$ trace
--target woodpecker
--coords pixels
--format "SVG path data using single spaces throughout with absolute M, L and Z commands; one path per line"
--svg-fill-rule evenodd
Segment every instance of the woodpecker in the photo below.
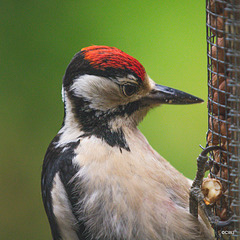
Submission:
M 90 46 L 83 49 L 74 56 L 67 68 L 63 78 L 62 93 L 64 105 L 64 120 L 61 128 L 48 147 L 43 164 L 41 185 L 43 202 L 50 225 L 53 239 L 58 240 L 196 240 L 211 239 L 211 231 L 201 218 L 198 220 L 189 213 L 189 189 L 192 183 L 172 166 L 152 148 L 137 126 L 151 108 L 164 104 L 190 104 L 203 102 L 200 98 L 172 88 L 156 84 L 147 74 L 144 68 L 139 61 L 122 51 L 114 47 L 102 46 Z

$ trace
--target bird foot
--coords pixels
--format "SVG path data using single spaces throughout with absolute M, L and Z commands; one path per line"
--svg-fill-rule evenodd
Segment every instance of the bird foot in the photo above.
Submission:
M 209 165 L 208 158 L 207 154 L 211 151 L 216 150 L 222 148 L 219 146 L 212 146 L 205 148 L 198 157 L 197 160 L 197 171 L 196 176 L 193 182 L 191 187 L 190 192 L 189 204 L 190 212 L 194 217 L 198 218 L 198 205 L 203 210 L 210 223 L 212 227 L 217 228 L 221 228 L 227 226 L 232 223 L 232 218 L 229 219 L 225 221 L 220 221 L 220 219 L 217 215 L 216 217 L 211 210 L 211 206 L 205 204 L 204 199 L 204 197 L 201 188 L 204 176 L 206 171 L 209 170 Z

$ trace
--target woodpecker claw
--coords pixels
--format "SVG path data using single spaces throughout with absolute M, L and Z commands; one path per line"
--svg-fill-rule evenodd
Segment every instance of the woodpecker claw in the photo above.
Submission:
M 206 147 L 201 153 L 200 156 L 206 157 L 208 153 L 214 150 L 218 150 L 219 149 L 223 150 L 224 149 L 220 146 L 208 146 L 210 147 Z
M 222 149 L 222 147 L 218 146 L 209 146 L 204 149 L 200 154 L 197 159 L 197 171 L 196 176 L 193 182 L 191 187 L 190 192 L 189 204 L 190 212 L 194 217 L 198 218 L 198 204 L 200 207 L 204 212 L 210 223 L 213 228 L 220 228 L 225 227 L 231 224 L 232 222 L 232 217 L 225 221 L 220 221 L 219 217 L 218 217 L 214 215 L 213 214 L 211 210 L 211 206 L 205 204 L 203 194 L 201 190 L 201 187 L 205 173 L 209 168 L 208 156 L 206 155 L 210 152 L 214 150 Z

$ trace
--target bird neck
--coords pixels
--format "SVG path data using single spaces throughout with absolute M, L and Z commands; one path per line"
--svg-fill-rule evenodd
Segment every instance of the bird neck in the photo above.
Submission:
M 74 138 L 71 140 L 76 140 L 80 137 L 89 137 L 94 136 L 101 139 L 105 142 L 112 147 L 118 147 L 122 152 L 122 149 L 130 151 L 125 135 L 128 130 L 136 129 L 140 118 L 143 118 L 135 115 L 142 115 L 138 109 L 138 103 L 132 103 L 131 108 L 132 113 L 127 114 L 125 106 L 121 106 L 113 110 L 102 111 L 90 108 L 88 102 L 82 98 L 76 98 L 72 97 L 71 99 L 65 99 L 65 114 L 63 126 L 60 132 L 64 134 L 67 133 L 69 138 Z

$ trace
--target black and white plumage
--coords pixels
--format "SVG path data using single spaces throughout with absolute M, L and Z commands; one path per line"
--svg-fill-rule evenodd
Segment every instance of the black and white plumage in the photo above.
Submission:
M 104 46 L 91 46 L 76 54 L 68 66 L 63 81 L 63 94 L 65 113 L 63 124 L 57 135 L 52 141 L 45 155 L 42 172 L 42 197 L 54 240 L 158 240 L 177 239 L 182 240 L 199 239 L 211 239 L 210 232 L 203 221 L 199 221 L 189 214 L 188 204 L 190 181 L 171 166 L 168 162 L 152 149 L 145 138 L 137 128 L 138 124 L 152 107 L 165 103 L 186 104 L 201 102 L 201 99 L 174 89 L 155 84 L 147 75 L 142 65 L 135 59 L 118 49 Z

